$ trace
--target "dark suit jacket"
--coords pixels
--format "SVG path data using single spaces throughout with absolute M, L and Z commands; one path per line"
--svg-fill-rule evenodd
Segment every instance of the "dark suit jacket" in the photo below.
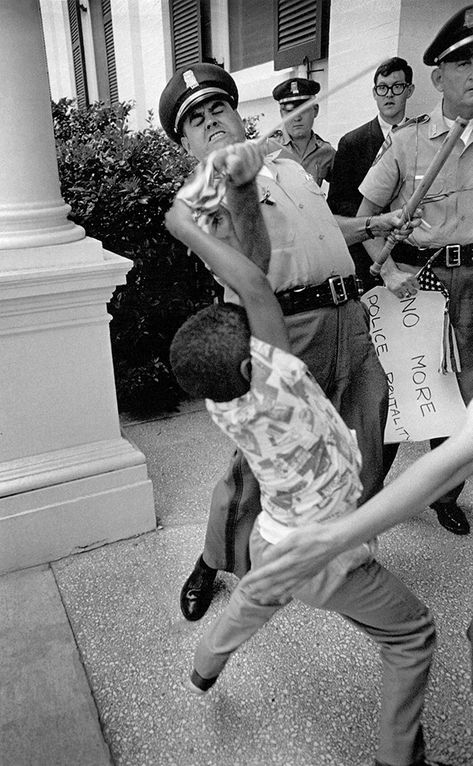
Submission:
M 344 135 L 339 142 L 333 165 L 330 185 L 327 200 L 333 213 L 352 217 L 356 215 L 363 196 L 359 193 L 358 188 L 372 164 L 375 157 L 384 141 L 384 137 L 377 117 Z M 362 244 L 357 244 L 349 248 L 355 264 L 357 274 L 362 280 L 366 291 L 379 282 L 370 275 L 369 269 L 371 262 L 367 253 Z

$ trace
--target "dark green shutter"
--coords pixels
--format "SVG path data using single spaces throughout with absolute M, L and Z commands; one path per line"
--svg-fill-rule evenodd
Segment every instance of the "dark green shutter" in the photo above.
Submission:
M 80 18 L 80 10 L 78 6 L 78 0 L 68 0 L 68 5 L 72 50 L 73 64 L 76 89 L 77 104 L 80 109 L 88 106 L 89 100 L 87 84 L 85 63 L 82 30 Z
M 173 61 L 173 65 L 174 71 L 180 67 L 187 66 L 202 60 L 201 14 L 199 0 L 171 0 L 170 5 L 171 29 Z
M 119 100 L 116 66 L 111 8 L 111 0 L 102 0 L 102 10 L 104 33 L 106 61 L 110 103 L 115 105 Z
M 302 64 L 306 57 L 310 61 L 322 58 L 322 0 L 274 0 L 274 65 L 276 70 Z

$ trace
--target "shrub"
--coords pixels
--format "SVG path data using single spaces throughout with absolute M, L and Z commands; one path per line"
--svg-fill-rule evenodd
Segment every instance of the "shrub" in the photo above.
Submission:
M 105 248 L 133 260 L 134 264 L 128 275 L 126 284 L 116 289 L 108 306 L 112 319 L 110 327 L 119 410 L 145 415 L 174 409 L 183 395 L 169 368 L 168 352 L 172 336 L 187 316 L 213 301 L 216 287 L 209 273 L 194 256 L 188 256 L 185 248 L 168 234 L 164 225 L 164 215 L 177 191 L 195 164 L 158 129 L 153 128 L 151 113 L 146 130 L 131 133 L 126 120 L 133 105 L 126 102 L 110 108 L 98 103 L 79 111 L 72 100 L 62 99 L 52 105 L 62 196 L 72 207 L 71 218 L 85 229 L 87 235 L 101 240 Z

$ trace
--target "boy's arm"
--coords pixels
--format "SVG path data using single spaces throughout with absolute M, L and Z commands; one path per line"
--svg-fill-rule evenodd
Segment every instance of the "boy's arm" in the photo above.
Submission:
M 264 146 L 256 142 L 249 141 L 217 151 L 213 157 L 213 164 L 217 170 L 224 170 L 227 178 L 226 189 L 225 207 L 229 214 L 235 237 L 232 243 L 238 251 L 244 254 L 266 273 L 268 272 L 271 249 L 270 239 L 263 218 L 256 181 L 256 176 L 263 163 L 265 153 Z
M 217 239 L 201 230 L 195 223 L 189 208 L 182 200 L 175 200 L 170 210 L 166 215 L 166 225 L 171 234 L 188 246 L 192 251 L 198 255 L 215 274 L 237 292 L 247 312 L 251 333 L 259 339 L 286 351 L 290 351 L 289 339 L 281 310 L 268 281 L 261 269 L 245 256 L 223 241 Z
M 473 473 L 473 402 L 468 406 L 466 423 L 459 433 L 451 437 L 436 449 L 427 453 L 409 467 L 380 492 L 351 514 L 328 522 L 316 523 L 292 533 L 280 543 L 272 547 L 265 556 L 265 564 L 242 580 L 251 596 L 262 603 L 269 603 L 278 599 L 288 599 L 302 584 L 320 571 L 334 556 L 379 534 L 414 515 Z

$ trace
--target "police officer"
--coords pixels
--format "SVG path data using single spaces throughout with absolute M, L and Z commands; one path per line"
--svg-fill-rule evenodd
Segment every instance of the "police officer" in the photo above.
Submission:
M 472 140 L 473 100 L 473 4 L 455 14 L 442 28 L 424 54 L 423 63 L 432 67 L 431 80 L 436 90 L 442 94 L 442 100 L 430 114 L 409 121 L 392 134 L 391 144 L 373 166 L 359 187 L 364 198 L 358 212 L 359 216 L 375 214 L 386 206 L 397 207 L 410 197 L 445 138 L 456 117 L 460 116 L 470 121 L 427 194 L 424 203 L 424 217 L 426 224 L 418 227 L 408 241 L 396 246 L 381 271 L 386 286 L 399 297 L 415 293 L 418 286 L 414 275 L 438 248 L 443 248 L 431 266 L 450 294 L 449 311 L 451 322 L 455 330 L 462 370 L 457 375 L 460 391 L 466 404 L 473 398 L 473 146 Z M 430 506 L 436 511 L 439 521 L 447 530 L 459 535 L 468 535 L 470 528 L 467 516 L 457 504 L 462 484 Z M 374 242 L 364 246 L 374 259 L 381 246 Z M 432 448 L 442 440 L 431 440 Z
M 257 260 L 266 247 L 257 223 L 263 219 L 271 240 L 269 265 L 262 264 L 283 309 L 294 353 L 302 358 L 349 426 L 356 430 L 363 459 L 362 479 L 365 499 L 382 486 L 382 445 L 387 406 L 387 390 L 385 377 L 369 337 L 366 315 L 358 299 L 358 286 L 354 276 L 354 265 L 345 242 L 363 241 L 372 234 L 385 235 L 399 224 L 399 211 L 370 218 L 339 219 L 343 234 L 332 215 L 318 186 L 299 163 L 279 157 L 280 150 L 268 155 L 255 183 L 245 171 L 238 184 L 232 178 L 227 185 L 226 199 L 212 225 L 211 232 Z M 218 568 L 242 576 L 249 568 L 248 538 L 259 507 L 259 487 L 241 454 L 237 451 L 226 474 L 214 489 L 203 554 L 181 590 L 181 609 L 187 620 L 199 620 L 206 611 L 212 598 L 212 585 Z M 219 66 L 202 63 L 178 70 L 162 93 L 159 109 L 161 123 L 168 136 L 201 161 L 216 150 L 244 140 L 244 125 L 237 111 L 238 93 L 233 79 Z M 228 289 L 224 298 L 238 301 Z M 247 142 L 249 159 L 253 142 Z
M 324 180 L 330 182 L 332 165 L 335 154 L 335 149 L 312 130 L 313 123 L 319 112 L 319 105 L 315 103 L 311 108 L 286 122 L 279 140 L 284 148 L 280 156 L 296 160 L 312 175 L 319 187 Z M 291 78 L 277 85 L 272 92 L 273 97 L 279 104 L 280 114 L 282 118 L 286 117 L 304 102 L 314 97 L 320 91 L 320 84 L 315 81 L 303 78 Z

